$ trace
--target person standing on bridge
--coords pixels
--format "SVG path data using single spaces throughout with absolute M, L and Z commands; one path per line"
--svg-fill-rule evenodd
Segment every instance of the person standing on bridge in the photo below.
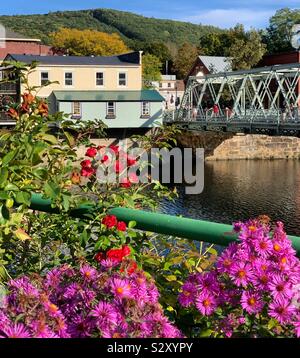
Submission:
M 219 108 L 217 104 L 214 104 L 213 109 L 213 115 L 214 117 L 218 117 L 219 113 Z

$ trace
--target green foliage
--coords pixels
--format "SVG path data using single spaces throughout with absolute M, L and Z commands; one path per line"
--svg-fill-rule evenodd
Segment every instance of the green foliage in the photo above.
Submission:
M 266 45 L 263 44 L 261 36 L 259 32 L 253 29 L 246 31 L 242 25 L 236 25 L 235 27 L 220 33 L 212 33 L 201 36 L 200 41 L 201 54 L 212 56 L 226 56 L 230 58 L 229 61 L 233 70 L 244 69 L 249 69 L 256 65 L 262 58 L 266 51 Z
M 127 12 L 107 9 L 57 12 L 53 12 L 43 15 L 28 15 L 6 16 L 0 16 L 0 21 L 3 25 L 8 27 L 15 31 L 34 38 L 40 38 L 46 43 L 51 44 L 49 34 L 58 31 L 60 28 L 89 29 L 110 33 L 118 33 L 130 48 L 136 48 L 135 43 L 155 42 L 159 41 L 165 43 L 170 42 L 179 45 L 186 41 L 197 44 L 199 38 L 201 33 L 214 32 L 220 31 L 217 27 L 200 25 L 177 21 L 149 18 Z
M 161 77 L 161 70 L 162 64 L 159 58 L 155 56 L 150 54 L 147 54 L 143 56 L 143 79 L 144 85 L 147 89 L 152 87 L 151 82 L 154 81 L 160 81 Z
M 183 79 L 188 75 L 189 71 L 196 60 L 199 53 L 199 51 L 196 46 L 189 44 L 191 43 L 185 43 L 179 48 L 174 64 L 174 70 L 177 75 L 179 79 Z
M 264 41 L 267 45 L 268 51 L 270 54 L 290 51 L 294 50 L 291 45 L 291 29 L 294 24 L 300 24 L 300 9 L 294 9 L 284 8 L 279 10 L 272 16 L 270 20 L 270 24 L 264 36 Z

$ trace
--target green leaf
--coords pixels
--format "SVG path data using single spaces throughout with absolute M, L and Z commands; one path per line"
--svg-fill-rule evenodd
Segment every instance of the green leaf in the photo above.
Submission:
M 128 228 L 131 229 L 137 226 L 135 225 L 138 224 L 134 221 L 130 221 L 128 224 Z
M 20 204 L 27 204 L 25 205 L 29 206 L 31 202 L 30 198 L 31 200 L 31 194 L 27 192 L 23 192 L 21 191 L 17 193 L 15 197 L 16 202 Z
M 165 277 L 167 281 L 172 282 L 173 281 L 177 281 L 177 277 L 174 275 L 166 275 Z
M 3 157 L 2 162 L 2 166 L 6 166 L 8 163 L 14 159 L 18 151 L 16 148 L 15 150 L 11 151 Z
M 1 168 L 0 171 L 0 187 L 3 187 L 5 185 L 8 178 L 8 169 L 6 168 Z
M 52 199 L 56 199 L 57 197 L 60 193 L 60 187 L 56 184 L 52 182 L 51 182 L 44 184 L 44 189 L 45 193 L 48 197 Z
M 7 192 L 1 191 L 0 194 L 0 200 L 5 200 L 9 199 L 9 194 Z
M 8 220 L 9 220 L 10 216 L 9 210 L 7 209 L 5 205 L 1 205 L 0 208 L 0 222 L 4 223 L 5 222 Z
M 5 186 L 4 190 L 7 191 L 17 191 L 19 190 L 18 186 L 14 185 L 16 184 L 9 183 Z
M 45 141 L 50 143 L 51 144 L 57 144 L 57 138 L 53 135 L 45 133 L 41 133 L 43 134 L 39 134 L 38 138 Z

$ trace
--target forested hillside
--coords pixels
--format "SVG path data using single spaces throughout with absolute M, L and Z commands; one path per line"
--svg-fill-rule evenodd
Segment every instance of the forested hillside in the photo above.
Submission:
M 69 28 L 86 29 L 92 29 L 110 33 L 115 32 L 119 33 L 128 46 L 132 48 L 139 47 L 139 42 L 154 42 L 154 41 L 175 43 L 177 45 L 187 42 L 198 45 L 200 36 L 206 33 L 221 31 L 217 28 L 212 26 L 204 26 L 184 22 L 143 17 L 132 13 L 106 9 L 57 12 L 39 15 L 0 16 L 0 22 L 4 25 L 19 33 L 36 38 L 41 38 L 45 43 L 49 43 L 49 34 L 63 27 Z

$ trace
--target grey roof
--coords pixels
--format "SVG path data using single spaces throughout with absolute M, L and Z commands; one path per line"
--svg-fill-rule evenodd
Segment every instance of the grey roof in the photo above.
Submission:
M 100 65 L 119 66 L 137 66 L 140 62 L 140 56 L 139 52 L 135 52 L 116 56 L 94 56 L 96 57 L 88 56 L 47 56 L 29 55 L 25 55 L 11 54 L 7 55 L 6 60 L 13 60 L 24 63 L 28 64 L 33 62 L 37 62 L 43 65 L 77 65 L 96 66 Z
M 27 39 L 36 42 L 41 40 L 38 39 L 32 39 L 29 37 L 25 35 L 15 32 L 8 28 L 5 28 L 5 34 L 4 32 L 5 38 L 6 39 L 17 39 L 22 40 Z
M 200 55 L 199 58 L 203 63 L 208 70 L 212 73 L 227 72 L 232 70 L 229 60 L 231 59 L 229 57 L 215 56 L 204 56 Z
M 53 93 L 58 101 L 67 102 L 79 101 L 80 102 L 106 102 L 110 101 L 119 102 L 138 102 L 142 101 L 157 102 L 163 102 L 164 98 L 155 90 L 151 90 L 131 91 L 123 90 L 125 91 L 54 91 Z

